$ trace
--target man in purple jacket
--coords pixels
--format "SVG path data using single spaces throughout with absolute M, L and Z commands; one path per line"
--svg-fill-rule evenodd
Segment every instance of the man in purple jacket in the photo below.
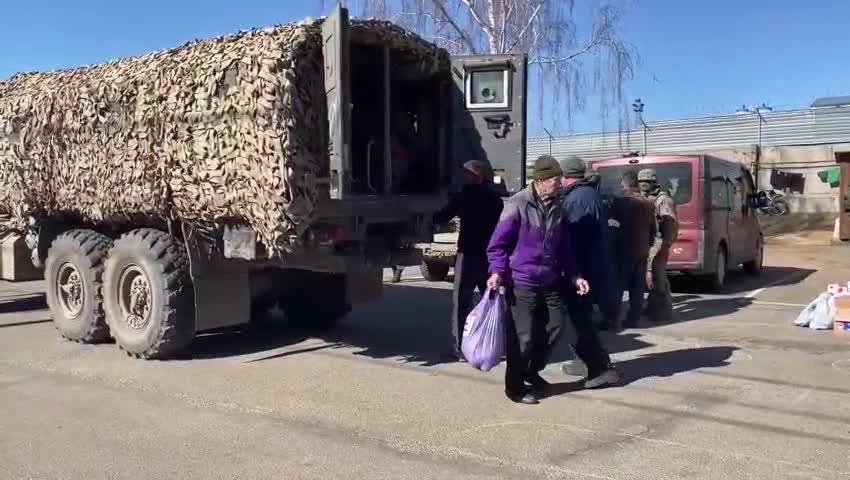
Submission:
M 561 202 L 557 198 L 562 170 L 555 158 L 543 155 L 534 162 L 532 185 L 507 200 L 487 249 L 490 274 L 487 287 L 495 289 L 506 285 L 511 314 L 506 325 L 506 350 L 507 364 L 505 380 L 505 393 L 513 401 L 525 404 L 537 404 L 549 384 L 539 373 L 547 364 L 550 351 L 559 338 L 566 314 L 559 288 L 564 277 L 574 284 L 581 296 L 587 294 L 590 288 L 587 282 L 578 276 L 566 222 L 562 222 Z

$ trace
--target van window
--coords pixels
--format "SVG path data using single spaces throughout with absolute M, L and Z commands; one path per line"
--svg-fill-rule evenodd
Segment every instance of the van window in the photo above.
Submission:
M 692 197 L 692 183 L 693 171 L 691 163 L 675 163 L 652 164 L 651 168 L 655 169 L 659 185 L 670 193 L 677 205 L 689 203 Z M 637 174 L 642 169 L 651 167 L 647 165 L 622 165 L 620 166 L 601 166 L 596 168 L 601 178 L 601 189 L 608 194 L 617 194 L 622 191 L 621 178 L 626 172 L 631 171 Z
M 718 176 L 711 179 L 711 207 L 721 209 L 732 209 L 732 204 L 730 196 L 730 187 L 726 178 L 722 176 Z

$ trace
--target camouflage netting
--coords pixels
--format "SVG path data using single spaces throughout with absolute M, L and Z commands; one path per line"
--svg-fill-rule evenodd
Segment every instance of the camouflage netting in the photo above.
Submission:
M 189 43 L 180 47 L 107 63 L 56 72 L 20 74 L 0 83 L 0 220 L 5 228 L 22 230 L 29 215 L 69 214 L 90 222 L 128 220 L 142 216 L 178 220 L 208 232 L 224 219 L 238 219 L 250 225 L 271 254 L 284 253 L 290 236 L 301 232 L 313 217 L 319 193 L 317 180 L 325 174 L 328 165 L 321 29 L 321 20 L 284 25 Z M 366 21 L 352 24 L 352 34 L 388 42 L 394 47 L 417 54 L 431 70 L 447 61 L 443 51 L 400 28 L 384 22 Z

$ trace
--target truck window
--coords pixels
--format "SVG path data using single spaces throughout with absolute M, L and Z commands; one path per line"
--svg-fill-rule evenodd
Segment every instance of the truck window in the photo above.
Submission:
M 467 72 L 466 81 L 466 105 L 468 109 L 503 109 L 509 107 L 509 77 L 510 73 L 507 68 L 498 70 L 474 70 Z

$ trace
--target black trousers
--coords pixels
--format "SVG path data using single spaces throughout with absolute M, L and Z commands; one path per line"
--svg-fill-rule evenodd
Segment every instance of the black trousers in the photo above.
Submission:
M 563 287 L 561 293 L 576 335 L 576 341 L 574 348 L 576 355 L 586 364 L 590 379 L 606 370 L 610 365 L 610 358 L 601 341 L 597 329 L 592 320 L 593 306 L 593 300 L 589 295 L 581 296 L 576 293 L 573 285 Z
M 624 326 L 631 328 L 638 326 L 643 306 L 644 296 L 647 290 L 646 280 L 647 264 L 647 256 L 642 257 L 625 257 L 622 259 L 620 275 L 622 288 L 629 293 L 629 306 L 624 323 Z
M 506 334 L 506 360 L 505 391 L 508 396 L 520 395 L 526 392 L 525 380 L 538 373 L 547 365 L 552 348 L 560 337 L 565 319 L 565 309 L 562 296 L 557 288 L 530 288 L 514 287 L 507 290 L 507 299 L 511 312 L 511 318 L 505 322 Z
M 453 302 L 453 307 L 451 319 L 451 328 L 453 339 L 453 347 L 459 354 L 466 319 L 473 307 L 473 298 L 476 288 L 482 294 L 486 291 L 487 273 L 488 268 L 486 257 L 467 256 L 459 252 L 456 257 L 456 261 L 454 273 Z

